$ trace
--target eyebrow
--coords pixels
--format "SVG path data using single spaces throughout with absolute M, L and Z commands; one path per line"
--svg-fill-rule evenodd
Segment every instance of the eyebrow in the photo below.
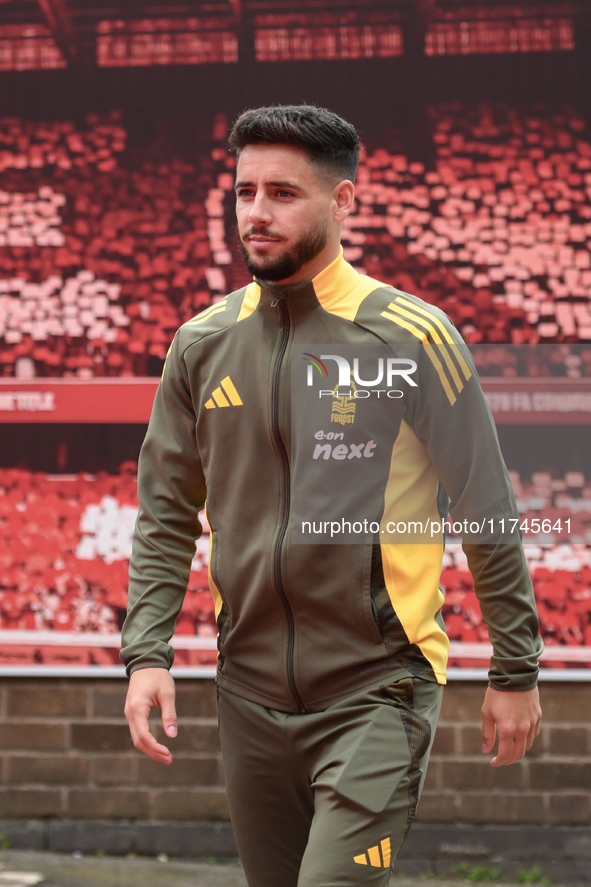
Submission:
M 274 187 L 287 188 L 298 191 L 302 191 L 301 187 L 291 182 L 287 181 L 272 181 L 267 183 L 268 184 Z M 235 184 L 235 190 L 244 187 L 252 187 L 254 183 L 246 181 L 237 181 Z

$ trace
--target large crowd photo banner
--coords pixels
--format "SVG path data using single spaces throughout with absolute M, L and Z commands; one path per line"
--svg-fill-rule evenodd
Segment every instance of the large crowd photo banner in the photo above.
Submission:
M 126 63 L 132 72 L 172 70 L 182 86 L 182 66 L 213 70 L 211 84 L 229 82 L 228 67 L 238 76 L 237 44 L 215 32 L 191 44 L 170 30 L 166 61 L 143 31 L 112 22 L 97 32 L 102 93 L 70 109 L 66 100 L 28 107 L 24 86 L 21 113 L 7 91 L 0 96 L 0 674 L 124 675 L 118 652 L 127 603 L 127 573 L 137 509 L 137 458 L 168 349 L 178 327 L 250 281 L 236 243 L 234 216 L 234 159 L 225 142 L 237 109 L 202 88 L 200 104 L 147 123 L 129 100 L 106 89 Z M 395 119 L 366 114 L 361 126 L 364 147 L 358 174 L 355 209 L 343 229 L 344 258 L 360 271 L 439 307 L 449 315 L 472 352 L 496 425 L 518 506 L 525 553 L 534 586 L 545 648 L 541 664 L 545 679 L 591 680 L 591 134 L 585 110 L 565 101 L 518 103 L 510 93 L 475 99 L 469 91 L 452 99 L 421 92 L 423 122 L 416 145 Z M 379 62 L 376 76 L 403 58 L 403 39 L 394 25 L 371 40 L 357 25 L 339 29 L 329 19 L 308 41 L 303 24 L 284 31 L 261 23 L 255 62 L 273 80 L 274 65 L 289 56 L 290 86 L 267 82 L 261 94 L 282 101 L 330 102 L 345 68 L 338 67 L 330 83 L 305 79 L 306 67 L 314 57 L 330 68 L 332 31 L 340 33 L 339 65 Z M 441 578 L 452 678 L 483 678 L 491 650 L 461 541 L 452 529 L 446 541 Z M 177 676 L 213 677 L 217 658 L 217 630 L 208 581 L 209 528 L 202 511 L 203 534 L 197 542 L 186 594 L 173 640 Z M 62 76 L 63 65 L 37 35 L 28 55 L 0 20 L 0 76 Z M 450 27 L 429 32 L 426 56 L 455 52 Z M 573 52 L 573 34 L 560 45 L 533 47 L 556 54 Z M 344 102 L 334 109 L 356 123 L 363 111 Z M 486 40 L 469 30 L 477 52 L 486 52 Z M 153 113 L 157 117 L 165 103 L 160 95 Z M 166 80 L 171 96 L 178 81 Z

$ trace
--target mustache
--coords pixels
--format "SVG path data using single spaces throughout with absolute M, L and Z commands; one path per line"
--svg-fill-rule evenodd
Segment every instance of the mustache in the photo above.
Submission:
M 283 240 L 284 238 L 279 234 L 268 229 L 263 226 L 253 226 L 244 233 L 243 237 L 249 237 L 255 235 L 276 239 Z

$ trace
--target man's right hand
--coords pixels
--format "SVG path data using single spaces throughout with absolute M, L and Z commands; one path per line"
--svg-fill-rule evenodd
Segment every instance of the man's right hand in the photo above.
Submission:
M 165 734 L 173 739 L 177 734 L 177 720 L 175 708 L 175 688 L 174 681 L 167 668 L 152 667 L 138 670 L 131 675 L 125 708 L 125 715 L 128 721 L 133 742 L 136 748 L 155 760 L 167 764 L 172 763 L 172 755 L 167 747 L 157 742 L 150 732 L 148 719 L 151 709 L 156 706 L 160 707 L 162 715 L 162 722 Z

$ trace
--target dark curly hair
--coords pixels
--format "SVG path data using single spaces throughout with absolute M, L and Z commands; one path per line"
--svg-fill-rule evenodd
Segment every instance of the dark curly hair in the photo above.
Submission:
M 320 167 L 323 173 L 335 181 L 346 179 L 354 182 L 359 160 L 360 142 L 358 134 L 353 126 L 335 113 L 323 108 L 310 105 L 279 105 L 246 110 L 235 122 L 228 141 L 229 147 L 239 155 L 246 146 L 260 144 L 290 145 L 305 150 L 313 163 Z

